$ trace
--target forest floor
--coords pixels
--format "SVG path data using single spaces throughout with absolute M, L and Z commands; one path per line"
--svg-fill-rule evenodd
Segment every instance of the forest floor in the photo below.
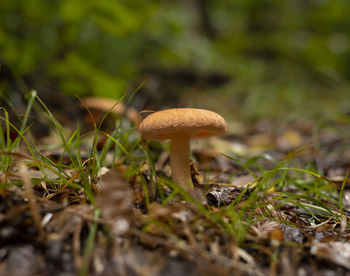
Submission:
M 187 192 L 173 184 L 170 179 L 168 144 L 140 140 L 133 110 L 124 109 L 121 116 L 109 111 L 110 105 L 98 113 L 89 102 L 81 108 L 81 117 L 76 118 L 64 111 L 51 113 L 33 93 L 16 129 L 6 110 L 2 109 L 0 139 L 0 275 L 240 275 L 350 275 L 350 180 L 348 176 L 350 165 L 349 117 L 320 126 L 311 121 L 301 120 L 282 125 L 264 119 L 250 125 L 229 121 L 228 133 L 218 138 L 195 141 L 192 145 L 192 179 L 195 186 L 193 192 Z M 34 132 L 32 122 L 43 126 Z

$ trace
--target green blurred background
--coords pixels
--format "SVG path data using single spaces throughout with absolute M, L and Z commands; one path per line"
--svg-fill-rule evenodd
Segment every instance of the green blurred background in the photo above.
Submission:
M 291 121 L 297 118 L 338 118 L 350 112 L 350 6 L 348 0 L 182 0 L 175 1 L 118 0 L 0 0 L 0 91 L 3 97 L 12 101 L 17 99 L 16 93 L 23 89 L 23 83 L 30 89 L 35 88 L 46 100 L 55 95 L 106 96 L 117 98 L 134 90 L 142 81 L 147 82 L 131 103 L 139 109 L 151 108 L 156 109 L 175 106 L 193 106 L 213 109 L 230 117 L 245 120 L 255 120 L 265 118 L 286 118 Z

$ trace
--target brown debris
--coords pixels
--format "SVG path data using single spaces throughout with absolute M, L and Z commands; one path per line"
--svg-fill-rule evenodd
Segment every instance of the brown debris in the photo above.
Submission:
M 21 177 L 23 182 L 24 190 L 30 207 L 32 218 L 33 216 L 34 223 L 37 229 L 39 234 L 38 238 L 41 240 L 43 239 L 45 234 L 42 227 L 41 220 L 41 215 L 40 215 L 38 206 L 35 199 L 34 194 L 29 176 L 28 177 L 28 172 L 27 168 L 25 164 L 21 162 L 19 165 L 21 171 L 20 172 Z
M 278 136 L 264 130 L 247 132 L 240 136 L 228 136 L 223 140 L 213 140 L 195 148 L 190 173 L 196 189 L 186 197 L 176 193 L 159 179 L 154 179 L 155 194 L 148 199 L 145 188 L 150 185 L 152 176 L 149 166 L 140 166 L 146 161 L 138 151 L 135 155 L 137 160 L 119 159 L 113 164 L 109 163 L 107 173 L 90 180 L 92 194 L 88 199 L 81 181 L 82 173 L 71 167 L 69 158 L 63 160 L 66 181 L 62 185 L 57 174 L 35 168 L 33 160 L 19 155 L 10 156 L 32 162 L 20 167 L 22 174 L 18 173 L 17 161 L 7 172 L 1 172 L 1 186 L 10 183 L 15 185 L 5 186 L 0 190 L 0 275 L 76 275 L 86 264 L 84 253 L 92 228 L 96 226 L 96 235 L 92 241 L 91 260 L 88 265 L 89 275 L 195 275 L 310 275 L 317 274 L 346 275 L 350 269 L 348 262 L 350 233 L 349 222 L 349 180 L 346 175 L 349 165 L 347 150 L 329 153 L 323 150 L 323 146 L 332 147 L 338 137 L 321 141 L 317 147 L 310 141 L 306 131 L 294 127 L 280 131 Z M 157 176 L 168 176 L 169 156 L 160 146 L 150 145 L 151 150 L 161 155 L 156 165 Z M 319 178 L 293 171 L 276 171 L 273 176 L 265 178 L 265 172 L 278 166 L 282 168 L 289 165 L 314 171 L 319 169 L 322 173 Z M 55 163 L 65 153 L 65 149 L 44 151 Z M 82 144 L 82 155 L 87 169 L 90 161 L 88 145 Z M 331 210 L 331 214 L 320 208 L 312 199 L 318 200 Z M 343 198 L 341 211 L 338 196 L 344 182 Z M 125 178 L 125 172 L 130 168 L 136 172 Z M 101 212 L 101 217 L 94 216 L 97 207 Z M 288 202 L 286 194 L 296 196 Z M 232 160 L 219 153 L 228 153 Z M 323 189 L 318 195 L 314 190 L 318 188 Z M 307 194 L 309 198 L 298 197 Z
M 102 217 L 112 225 L 113 233 L 116 235 L 120 235 L 126 233 L 129 229 L 132 223 L 134 218 L 133 211 L 133 193 L 131 189 L 129 184 L 125 178 L 122 170 L 116 168 L 112 169 L 102 176 L 102 180 L 98 188 L 98 192 L 96 198 L 96 205 L 100 208 L 102 213 Z
M 44 269 L 44 261 L 43 257 L 35 253 L 35 249 L 29 245 L 20 246 L 10 252 L 6 262 L 6 269 L 5 267 L 6 274 L 2 275 L 15 275 L 28 276 L 39 275 L 43 273 Z
M 322 243 L 315 241 L 311 247 L 310 252 L 318 257 L 324 259 L 334 262 L 334 263 L 342 266 L 350 270 L 350 244 L 347 242 L 336 242 Z

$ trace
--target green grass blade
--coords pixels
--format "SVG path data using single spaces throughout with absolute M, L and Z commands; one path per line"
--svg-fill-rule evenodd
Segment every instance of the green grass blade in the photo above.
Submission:
M 87 238 L 86 245 L 84 249 L 82 267 L 79 272 L 79 276 L 84 276 L 88 275 L 92 256 L 93 252 L 96 234 L 97 233 L 98 223 L 96 222 L 92 222 L 92 226 L 91 226 L 89 234 Z M 98 219 L 100 215 L 100 210 L 96 208 L 94 215 L 94 219 Z

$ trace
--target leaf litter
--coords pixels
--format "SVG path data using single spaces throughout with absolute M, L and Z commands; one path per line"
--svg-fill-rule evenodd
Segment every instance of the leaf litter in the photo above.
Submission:
M 194 145 L 191 173 L 195 187 L 194 192 L 189 194 L 174 186 L 169 179 L 169 156 L 167 150 L 155 143 L 149 145 L 151 154 L 160 158 L 154 158 L 156 177 L 152 171 L 151 159 L 145 161 L 142 151 L 135 147 L 133 159 L 115 156 L 116 147 L 108 150 L 108 168 L 101 166 L 93 179 L 90 175 L 92 197 L 87 194 L 83 182 L 83 174 L 89 167 L 90 158 L 86 151 L 80 153 L 86 163 L 80 172 L 72 165 L 67 151 L 58 149 L 45 151 L 46 156 L 54 161 L 60 161 L 64 164 L 57 172 L 46 168 L 38 169 L 38 164 L 21 155 L 12 156 L 13 163 L 6 172 L 1 171 L 0 208 L 0 275 L 233 275 L 303 275 L 307 273 L 325 275 L 348 275 L 350 256 L 349 238 L 350 188 L 347 174 L 350 162 L 350 152 L 348 139 L 327 129 L 319 135 L 317 146 L 307 129 L 288 126 L 279 133 L 260 131 L 258 124 L 254 130 L 250 129 L 236 137 L 228 136 L 208 142 L 200 141 Z M 148 192 L 156 187 L 154 197 Z M 108 141 L 103 139 L 101 150 Z

